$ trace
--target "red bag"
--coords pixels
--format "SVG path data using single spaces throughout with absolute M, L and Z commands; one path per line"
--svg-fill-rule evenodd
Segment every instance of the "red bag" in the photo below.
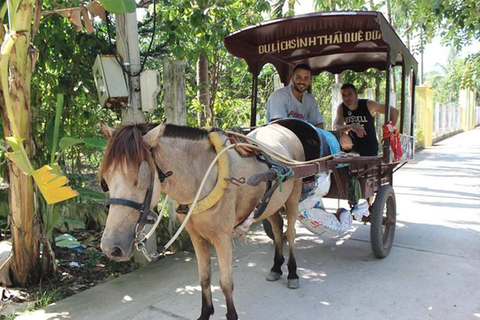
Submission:
M 383 139 L 390 138 L 390 143 L 391 151 L 393 154 L 393 162 L 395 162 L 399 160 L 402 156 L 403 155 L 401 142 L 400 139 L 400 135 L 395 125 L 392 121 L 389 121 L 389 123 L 385 125 L 383 125 Z

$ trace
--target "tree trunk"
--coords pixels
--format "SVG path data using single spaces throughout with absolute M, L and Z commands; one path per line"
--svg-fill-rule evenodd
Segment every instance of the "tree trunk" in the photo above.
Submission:
M 186 112 L 186 99 L 185 88 L 186 84 L 185 67 L 185 62 L 178 60 L 176 61 L 165 61 L 164 66 L 164 101 L 166 122 L 177 125 L 187 125 Z M 177 217 L 172 200 L 170 200 L 168 204 L 169 212 L 169 220 L 168 227 L 165 231 L 169 239 L 173 236 L 180 226 L 181 224 Z M 188 232 L 183 231 L 177 240 L 172 244 L 171 248 L 176 252 L 185 250 L 192 246 Z
M 185 74 L 185 62 L 177 60 L 178 61 L 166 61 L 164 64 L 164 95 L 165 115 L 167 123 L 170 123 L 178 125 L 187 125 L 186 114 L 186 98 L 185 89 L 186 85 Z
M 16 134 L 22 139 L 27 155 L 31 155 L 31 129 L 30 106 L 30 87 L 32 64 L 30 45 L 31 40 L 30 35 L 32 16 L 35 0 L 25 0 L 20 2 L 15 12 L 10 12 L 10 32 L 16 31 L 18 37 L 10 53 L 10 60 L 8 66 L 8 88 L 2 87 L 3 98 L 1 102 L 3 109 L 4 132 L 6 137 L 11 136 L 15 133 L 10 120 L 6 115 L 6 100 L 8 99 L 12 106 L 15 117 Z M 12 266 L 13 280 L 16 284 L 23 285 L 39 282 L 39 239 L 40 231 L 34 208 L 33 181 L 31 177 L 24 174 L 17 165 L 9 161 L 9 201 L 11 213 L 11 225 L 13 260 Z
M 197 63 L 197 83 L 198 89 L 197 94 L 197 98 L 203 110 L 200 111 L 200 126 L 206 126 L 204 125 L 214 126 L 214 118 L 212 110 L 210 110 L 210 99 L 209 88 L 208 65 L 208 60 L 205 54 L 201 53 L 198 58 Z

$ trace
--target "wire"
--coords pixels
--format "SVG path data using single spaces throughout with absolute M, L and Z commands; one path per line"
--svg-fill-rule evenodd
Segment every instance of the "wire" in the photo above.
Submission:
M 130 77 L 135 77 L 139 76 L 142 71 L 144 70 L 145 64 L 148 58 L 151 48 L 153 44 L 156 31 L 156 0 L 153 0 L 153 28 L 149 45 L 146 52 L 139 71 L 135 73 L 133 73 L 125 67 L 123 61 L 123 57 L 120 56 L 112 42 L 110 31 L 110 26 L 111 22 L 110 21 L 109 15 L 107 12 L 106 19 L 107 33 L 109 42 L 111 49 L 114 53 L 115 58 L 117 62 L 121 67 L 124 73 L 125 73 Z

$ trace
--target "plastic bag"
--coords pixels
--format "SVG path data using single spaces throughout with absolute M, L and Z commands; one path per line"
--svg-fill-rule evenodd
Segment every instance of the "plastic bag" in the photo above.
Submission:
M 330 175 L 332 174 L 330 170 L 326 172 L 322 172 L 315 176 L 313 180 L 306 182 L 304 180 L 302 187 L 302 195 L 300 201 L 303 201 L 312 197 L 316 198 L 320 198 L 326 195 L 329 191 L 331 183 Z
M 326 172 L 321 172 L 317 177 L 317 187 L 315 191 L 315 195 L 318 196 L 322 197 L 326 195 L 329 191 L 331 185 L 331 181 L 330 174 L 331 176 L 331 172 L 330 170 Z
M 348 230 L 352 224 L 352 216 L 348 210 L 341 208 L 338 212 L 338 216 L 328 212 L 324 209 L 322 199 L 318 199 L 311 198 L 299 203 L 298 211 L 299 213 L 299 219 L 303 226 L 313 233 L 319 235 L 324 235 L 332 237 L 338 236 Z
M 367 216 L 368 217 L 370 213 L 369 210 L 369 204 L 366 200 L 363 202 L 355 205 L 352 211 L 353 216 L 354 216 L 357 221 L 362 221 L 362 217 L 365 216 Z

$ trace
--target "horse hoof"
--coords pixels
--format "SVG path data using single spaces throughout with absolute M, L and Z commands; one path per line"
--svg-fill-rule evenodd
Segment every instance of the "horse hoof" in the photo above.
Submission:
M 282 274 L 281 273 L 271 272 L 267 275 L 266 280 L 269 281 L 275 281 L 279 280 Z
M 299 280 L 298 278 L 296 279 L 288 279 L 288 288 L 292 289 L 296 289 L 299 288 Z

